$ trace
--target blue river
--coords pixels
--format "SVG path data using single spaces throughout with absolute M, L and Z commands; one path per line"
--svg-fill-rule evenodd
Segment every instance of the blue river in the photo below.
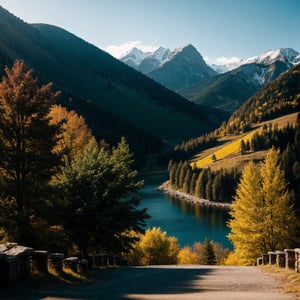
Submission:
M 165 174 L 156 174 L 154 175 L 147 175 L 144 186 L 140 189 L 139 194 L 141 200 L 141 207 L 146 207 L 151 217 L 147 222 L 147 228 L 160 227 L 162 231 L 166 231 L 168 236 L 175 236 L 179 241 L 180 246 L 182 247 L 186 245 L 192 246 L 195 242 L 203 242 L 206 237 L 215 242 L 222 244 L 223 248 L 228 248 L 232 249 L 232 245 L 227 236 L 229 232 L 229 229 L 226 224 L 229 218 L 228 210 L 224 208 L 214 207 L 210 207 L 188 203 L 185 200 L 166 196 L 163 192 L 156 188 L 167 179 Z

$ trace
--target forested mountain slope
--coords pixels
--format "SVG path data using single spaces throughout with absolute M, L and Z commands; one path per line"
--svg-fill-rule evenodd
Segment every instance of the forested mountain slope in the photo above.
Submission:
M 169 157 L 171 159 L 168 166 L 170 183 L 175 188 L 198 197 L 218 201 L 229 201 L 233 196 L 242 170 L 249 161 L 259 162 L 265 159 L 267 151 L 273 147 L 280 150 L 280 160 L 290 186 L 294 191 L 295 195 L 299 195 L 299 173 L 300 159 L 299 154 L 300 120 L 299 116 L 300 108 L 300 64 L 283 74 L 277 79 L 269 83 L 248 100 L 245 104 L 232 115 L 228 122 L 223 124 L 219 129 L 207 135 L 198 137 L 176 146 L 173 152 Z M 295 201 L 295 207 L 300 208 L 300 201 Z
M 228 133 L 233 132 L 244 131 L 252 125 L 259 122 L 272 119 L 291 113 L 300 111 L 300 65 L 296 65 L 296 66 L 284 73 L 277 79 L 271 82 L 256 93 L 245 102 L 239 109 L 235 111 L 227 122 L 221 127 L 221 131 L 225 131 Z
M 162 139 L 167 140 L 181 139 L 197 135 L 215 128 L 220 121 L 211 111 L 209 117 L 204 108 L 191 103 L 177 94 L 168 90 L 145 76 L 122 63 L 103 51 L 62 29 L 54 26 L 42 24 L 30 25 L 15 17 L 0 6 L 0 65 L 11 64 L 14 59 L 23 59 L 28 67 L 33 68 L 42 82 L 52 81 L 57 89 L 62 90 L 61 102 L 83 115 L 96 136 L 104 138 L 110 143 L 124 135 L 138 146 L 143 148 L 144 152 L 158 148 Z

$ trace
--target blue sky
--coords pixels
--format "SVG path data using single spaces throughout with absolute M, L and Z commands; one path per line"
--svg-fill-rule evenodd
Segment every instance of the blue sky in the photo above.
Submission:
M 227 57 L 233 57 L 246 58 L 257 55 L 268 50 L 290 47 L 300 52 L 300 0 L 143 0 L 0 0 L 0 5 L 28 23 L 46 23 L 62 27 L 89 42 L 107 51 L 124 51 L 131 46 L 136 46 L 145 49 L 161 46 L 172 49 L 190 43 L 194 45 L 202 55 L 210 58 Z

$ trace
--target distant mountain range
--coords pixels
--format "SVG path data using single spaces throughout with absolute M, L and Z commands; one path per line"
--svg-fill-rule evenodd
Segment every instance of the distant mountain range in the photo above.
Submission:
M 241 106 L 244 102 L 258 90 L 265 85 L 276 78 L 281 74 L 300 62 L 300 54 L 296 51 L 290 48 L 284 48 L 273 51 L 267 51 L 257 56 L 241 60 L 225 65 L 216 65 L 208 66 L 201 55 L 193 45 L 186 45 L 188 46 L 178 48 L 173 51 L 161 47 L 154 52 L 144 52 L 135 48 L 120 59 L 122 61 L 147 75 L 167 87 L 179 93 L 189 100 L 195 103 L 223 110 L 231 113 Z
M 135 47 L 133 48 L 120 58 L 121 61 L 134 68 L 146 74 L 159 68 L 165 63 L 172 60 L 178 52 L 182 52 L 183 49 L 188 48 L 193 49 L 193 51 L 197 51 L 199 54 L 197 58 L 201 60 L 204 60 L 207 65 L 218 73 L 224 73 L 240 67 L 241 65 L 253 63 L 261 64 L 265 65 L 269 65 L 277 61 L 281 61 L 289 65 L 290 67 L 296 64 L 300 63 L 300 54 L 293 49 L 289 48 L 282 48 L 275 50 L 270 50 L 256 56 L 245 59 L 237 59 L 233 62 L 230 62 L 226 64 L 209 64 L 203 59 L 201 55 L 193 45 L 189 45 L 180 47 L 172 51 L 166 48 L 160 47 L 153 52 L 145 52 Z M 184 53 L 188 59 L 189 52 L 184 52 Z M 145 64 L 149 65 L 149 68 L 144 68 Z
M 53 81 L 55 89 L 63 91 L 60 102 L 69 109 L 73 109 L 83 116 L 97 139 L 104 139 L 111 144 L 115 144 L 122 136 L 126 137 L 133 151 L 137 154 L 144 155 L 151 152 L 159 150 L 164 141 L 175 142 L 207 132 L 217 127 L 228 115 L 216 110 L 206 108 L 192 103 L 181 96 L 165 88 L 151 79 L 122 63 L 105 52 L 63 29 L 51 25 L 41 24 L 28 24 L 16 17 L 0 6 L 0 75 L 3 74 L 5 65 L 11 66 L 15 59 L 23 59 L 28 67 L 34 69 L 35 75 L 39 77 L 41 82 Z
M 267 65 L 269 65 L 277 61 L 281 61 L 285 63 L 290 67 L 296 64 L 300 63 L 300 54 L 293 49 L 289 48 L 282 48 L 280 49 L 267 51 L 257 56 L 251 57 L 246 59 L 242 59 L 226 64 L 214 64 L 210 66 L 219 73 L 224 73 L 240 67 L 241 65 L 253 63 Z
M 127 54 L 120 59 L 128 65 L 140 71 L 161 84 L 170 89 L 176 91 L 187 87 L 195 83 L 215 75 L 218 73 L 208 66 L 201 55 L 193 45 L 189 44 L 189 45 L 177 48 L 172 51 L 161 47 L 152 53 L 143 52 L 135 47 Z

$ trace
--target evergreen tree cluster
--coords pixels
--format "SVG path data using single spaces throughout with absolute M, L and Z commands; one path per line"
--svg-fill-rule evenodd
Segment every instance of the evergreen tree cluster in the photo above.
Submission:
M 230 170 L 226 169 L 221 169 L 213 172 L 210 168 L 199 169 L 199 168 L 192 167 L 188 161 L 182 162 L 181 160 L 179 163 L 170 161 L 168 166 L 169 176 L 169 181 L 173 188 L 177 189 L 194 196 L 200 198 L 218 202 L 230 202 L 235 192 L 235 189 L 240 177 L 240 172 L 234 168 Z
M 295 195 L 295 206 L 297 210 L 300 210 L 300 114 L 299 112 L 297 119 L 293 138 L 289 142 L 286 147 L 283 151 L 281 155 L 281 160 L 282 168 L 284 169 L 286 178 L 289 184 L 289 188 L 294 191 Z
M 194 155 L 209 148 L 214 146 L 218 143 L 216 134 L 212 131 L 211 133 L 199 136 L 199 137 L 192 138 L 188 140 L 176 145 L 173 150 L 165 154 L 160 156 L 158 159 L 159 163 L 162 163 L 167 164 L 167 162 L 171 159 L 175 162 L 184 161 L 188 159 Z
M 273 126 L 270 122 L 269 125 L 264 125 L 261 130 L 255 133 L 250 141 L 244 142 L 244 140 L 241 141 L 241 150 L 242 154 L 248 151 L 253 151 L 253 152 L 257 151 L 270 149 L 273 145 L 276 148 L 285 149 L 289 143 L 293 142 L 295 134 L 295 127 L 289 124 L 283 128 L 279 128 L 277 124 Z
M 189 139 L 189 140 L 175 146 L 174 151 L 174 156 L 172 156 L 172 159 L 176 161 L 184 160 L 198 153 L 199 152 L 214 146 L 217 144 L 217 138 L 213 131 L 212 133 L 206 134 L 195 138 Z
M 264 125 L 261 131 L 254 134 L 250 142 L 245 143 L 242 139 L 241 144 L 241 152 L 242 154 L 248 151 L 254 151 L 265 150 L 269 149 L 273 147 L 280 149 L 280 158 L 282 169 L 284 170 L 286 179 L 289 184 L 289 188 L 294 191 L 295 195 L 296 203 L 296 208 L 299 209 L 300 207 L 300 137 L 300 114 L 298 114 L 295 126 L 288 125 L 280 129 L 277 125 L 274 126 L 270 123 L 268 126 Z

